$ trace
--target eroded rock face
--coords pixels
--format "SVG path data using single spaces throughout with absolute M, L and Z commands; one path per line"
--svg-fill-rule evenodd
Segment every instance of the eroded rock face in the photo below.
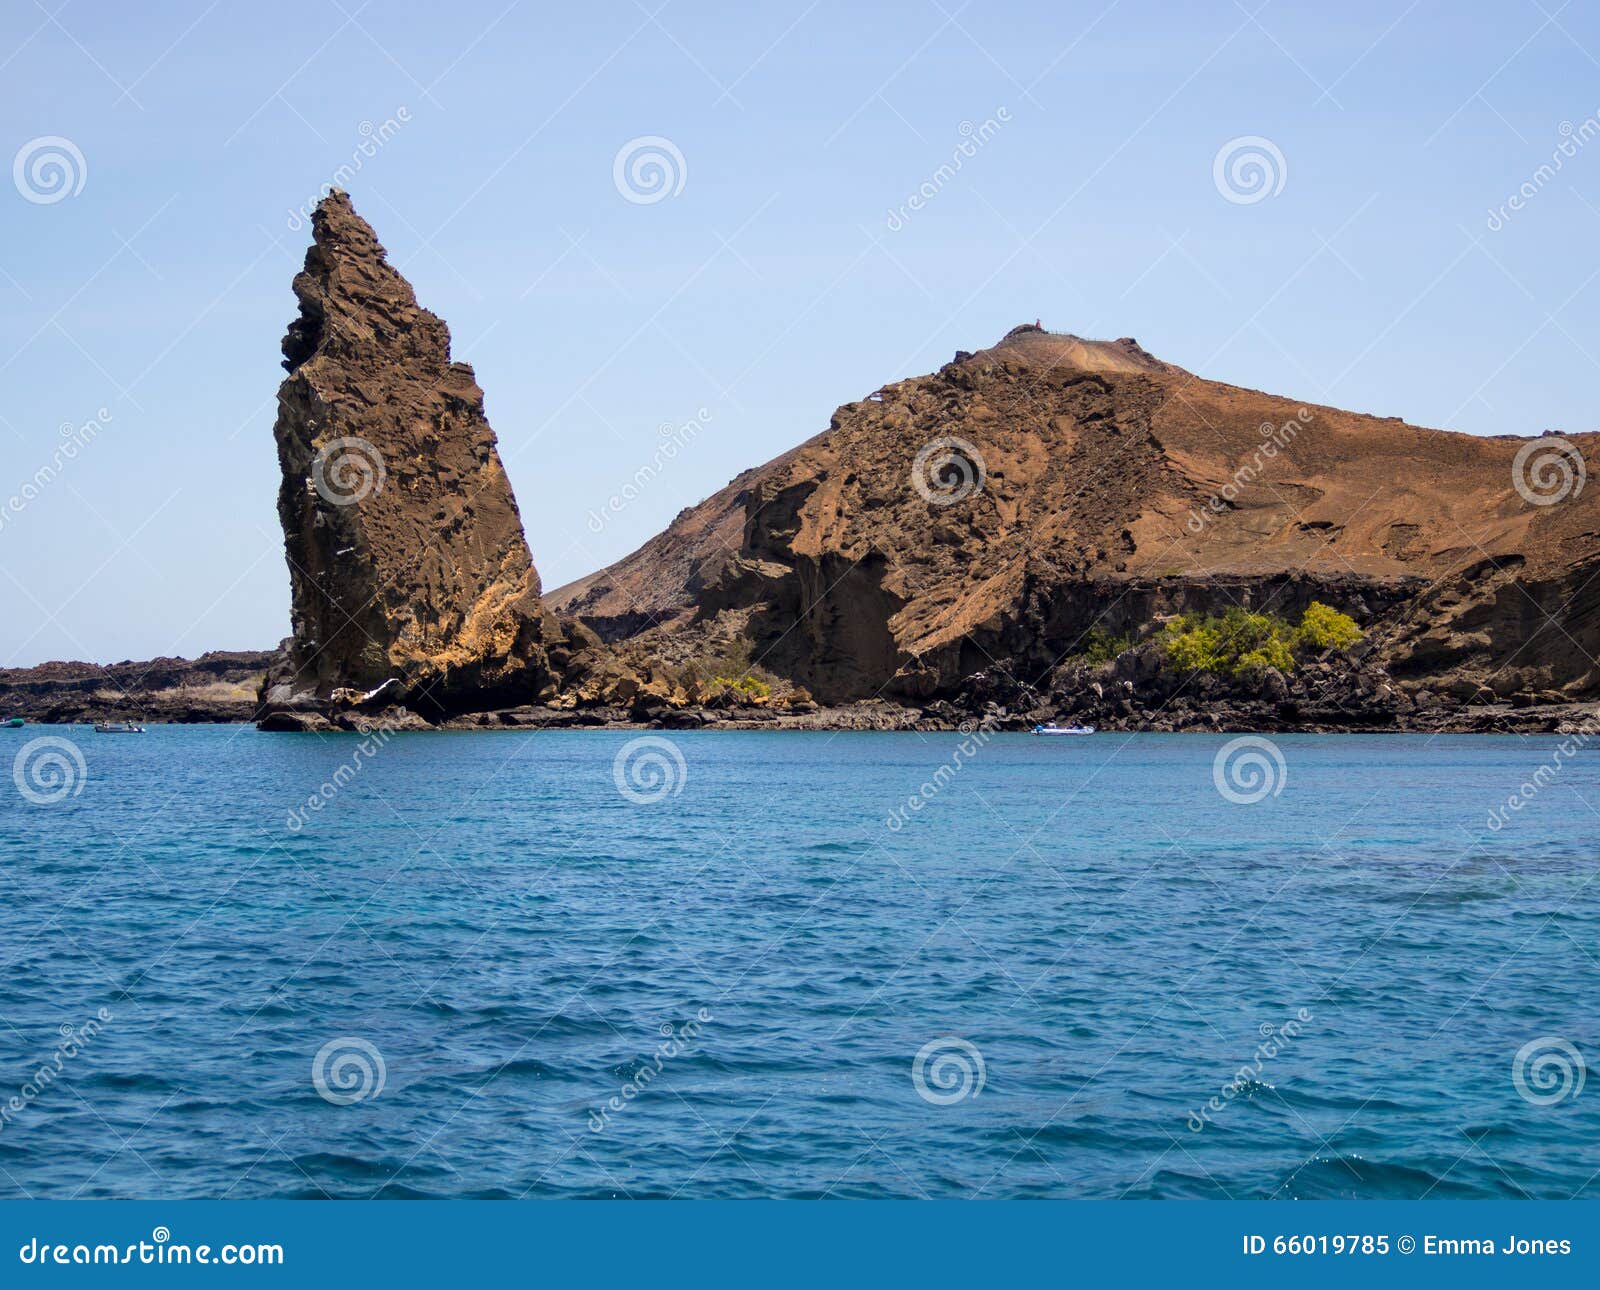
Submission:
M 288 377 L 281 385 L 275 433 L 282 474 L 278 505 L 292 581 L 292 632 L 285 665 L 267 678 L 265 698 L 270 711 L 314 711 L 364 702 L 438 715 L 544 700 L 558 689 L 550 652 L 562 653 L 561 632 L 540 599 L 540 584 L 472 368 L 451 360 L 449 331 L 441 319 L 419 306 L 409 283 L 387 263 L 384 250 L 345 194 L 335 191 L 312 216 L 314 242 L 293 285 L 301 310 L 282 343 Z
M 1550 442 L 1453 434 L 1211 382 L 1152 357 L 1131 340 L 1093 341 L 1019 326 L 996 345 L 839 407 L 827 432 L 736 480 L 629 557 L 548 597 L 556 611 L 576 614 L 614 641 L 631 639 L 664 655 L 706 625 L 743 630 L 762 666 L 807 686 L 826 704 L 870 699 L 967 702 L 991 686 L 999 703 L 1031 705 L 1091 633 L 1143 639 L 1175 612 L 1220 613 L 1235 605 L 1296 616 L 1317 599 L 1352 614 L 1370 636 L 1370 665 L 1410 688 L 1554 703 L 1600 695 L 1600 489 L 1570 480 L 1559 498 L 1540 497 L 1540 457 L 1563 453 L 1600 465 L 1600 435 L 1575 434 Z

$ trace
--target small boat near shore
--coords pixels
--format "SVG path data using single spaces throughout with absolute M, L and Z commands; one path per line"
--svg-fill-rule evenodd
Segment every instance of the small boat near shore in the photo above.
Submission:
M 26 724 L 25 718 L 19 717 L 12 717 L 4 720 L 3 724 L 5 728 L 23 728 Z
M 1060 726 L 1053 721 L 1035 725 L 1029 733 L 1036 736 L 1085 736 L 1094 734 L 1097 729 L 1093 726 Z
M 141 734 L 145 733 L 144 727 L 130 722 L 101 722 L 94 725 L 94 732 L 98 734 Z

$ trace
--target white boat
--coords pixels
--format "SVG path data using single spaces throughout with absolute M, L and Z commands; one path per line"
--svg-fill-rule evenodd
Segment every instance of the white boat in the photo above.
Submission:
M 1095 726 L 1060 726 L 1052 721 L 1037 725 L 1029 732 L 1033 735 L 1044 736 L 1078 736 L 1091 735 L 1095 733 Z
M 94 724 L 94 732 L 98 734 L 141 734 L 145 732 L 143 727 L 134 723 L 122 722 L 103 722 Z

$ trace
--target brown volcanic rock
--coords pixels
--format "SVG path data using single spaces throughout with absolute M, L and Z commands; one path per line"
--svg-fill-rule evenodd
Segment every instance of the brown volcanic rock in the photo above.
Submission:
M 1409 682 L 1450 681 L 1458 692 L 1594 694 L 1600 687 L 1600 578 L 1600 489 L 1583 490 L 1555 505 L 1533 505 L 1514 488 L 1514 459 L 1528 440 L 1478 437 L 1421 428 L 1207 381 L 1153 358 L 1132 341 L 1089 341 L 1021 326 L 993 347 L 840 407 L 826 433 L 739 479 L 630 557 L 549 597 L 554 607 L 669 653 L 672 638 L 739 617 L 764 663 L 835 703 L 879 696 L 969 696 L 998 674 L 1016 691 L 1041 684 L 1094 626 L 1113 634 L 1148 632 L 1165 613 L 1243 605 L 1295 615 L 1316 598 L 1350 611 L 1370 632 L 1373 665 Z M 1592 461 L 1600 436 L 1568 437 Z
M 384 250 L 343 192 L 334 192 L 313 214 L 314 242 L 293 285 L 301 308 L 282 345 L 289 377 L 281 385 L 275 433 L 282 472 L 279 507 L 291 577 L 293 630 L 287 667 L 268 679 L 267 702 L 274 709 L 319 708 L 386 685 L 383 698 L 434 715 L 533 701 L 556 691 L 549 651 L 562 643 L 556 623 L 544 606 L 515 501 L 471 366 L 451 361 L 449 331 L 441 319 L 418 305 L 411 286 L 387 263 Z

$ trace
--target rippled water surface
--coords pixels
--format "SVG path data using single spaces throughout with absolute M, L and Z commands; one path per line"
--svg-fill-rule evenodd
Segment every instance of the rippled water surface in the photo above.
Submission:
M 401 735 L 364 758 L 358 736 L 273 736 L 239 728 L 153 728 L 144 737 L 101 737 L 71 729 L 87 770 L 61 802 L 32 802 L 0 776 L 6 823 L 0 1011 L 0 1194 L 11 1196 L 669 1196 L 1296 1197 L 1589 1195 L 1600 1164 L 1600 1079 L 1577 1088 L 1600 1045 L 1600 898 L 1596 877 L 1600 752 L 1561 757 L 1557 738 L 1281 737 L 1282 791 L 1249 805 L 1226 800 L 1212 778 L 1223 737 L 1153 736 L 967 741 L 958 735 L 675 733 L 654 764 L 634 749 L 621 785 L 656 802 L 630 801 L 614 775 L 627 732 Z M 1487 818 L 1526 782 L 1537 791 L 1495 832 Z M 39 730 L 4 731 L 4 769 Z M 326 805 L 290 819 L 326 783 Z

